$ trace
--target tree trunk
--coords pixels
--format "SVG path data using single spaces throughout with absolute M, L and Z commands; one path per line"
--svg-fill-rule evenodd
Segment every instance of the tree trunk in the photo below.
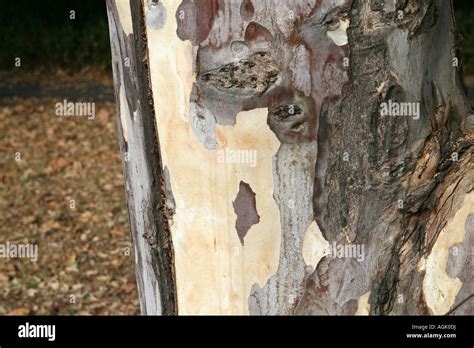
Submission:
M 457 34 L 450 0 L 335 0 L 282 0 L 277 3 L 267 0 L 107 0 L 112 48 L 120 144 L 123 157 L 130 222 L 136 255 L 137 277 L 143 314 L 473 314 L 472 246 L 474 235 L 473 115 L 462 84 Z

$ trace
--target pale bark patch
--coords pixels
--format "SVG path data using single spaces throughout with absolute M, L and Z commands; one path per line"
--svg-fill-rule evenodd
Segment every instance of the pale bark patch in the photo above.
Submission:
M 190 124 L 190 96 L 195 77 L 193 71 L 193 53 L 191 41 L 182 41 L 176 34 L 177 24 L 175 14 L 181 1 L 166 0 L 161 2 L 168 13 L 167 21 L 160 31 L 147 27 L 148 40 L 154 44 L 149 45 L 150 68 L 157 126 L 163 165 L 168 168 L 171 188 L 176 204 L 176 208 L 171 229 L 175 253 L 175 265 L 179 314 L 248 314 L 247 300 L 253 283 L 263 284 L 277 270 L 281 232 L 279 210 L 273 198 L 274 187 L 272 168 L 272 159 L 281 144 L 266 123 L 268 110 L 264 108 L 238 113 L 235 125 L 229 126 L 216 125 L 215 132 L 217 144 L 217 149 L 206 149 Z M 245 246 L 242 246 L 236 231 L 236 216 L 231 202 L 237 197 L 240 181 L 248 183 L 256 195 L 256 209 L 260 217 L 260 222 L 250 228 L 245 238 Z M 256 151 L 258 165 L 239 161 L 218 161 L 219 151 Z
M 369 296 L 370 298 L 370 291 L 369 291 L 365 293 L 358 299 L 358 305 L 357 310 L 355 313 L 355 315 L 369 315 L 370 311 Z
M 130 2 L 129 0 L 116 0 L 117 11 L 119 15 L 120 23 L 122 27 L 123 30 L 127 36 L 131 34 L 133 34 L 133 28 L 131 11 Z
M 311 266 L 314 270 L 319 262 L 324 256 L 328 254 L 328 250 L 330 246 L 329 242 L 323 237 L 321 232 L 316 222 L 312 221 L 305 234 L 303 244 L 303 249 L 302 251 L 304 260 L 307 266 Z
M 457 278 L 450 278 L 446 271 L 450 250 L 454 245 L 463 243 L 465 236 L 465 223 L 469 215 L 472 214 L 474 206 L 474 191 L 466 195 L 462 206 L 441 232 L 431 252 L 426 261 L 426 274 L 423 283 L 423 290 L 426 302 L 434 315 L 442 315 L 447 313 L 453 305 L 457 295 L 462 286 L 462 282 Z
M 349 19 L 340 19 L 339 22 L 339 26 L 334 30 L 328 30 L 327 32 L 327 36 L 338 46 L 342 46 L 347 45 L 348 41 L 347 29 L 348 29 L 350 23 Z

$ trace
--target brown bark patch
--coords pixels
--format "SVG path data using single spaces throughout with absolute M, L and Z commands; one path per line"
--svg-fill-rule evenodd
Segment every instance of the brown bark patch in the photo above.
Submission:
M 220 0 L 198 0 L 194 1 L 186 0 L 180 4 L 176 13 L 177 25 L 178 25 L 177 32 L 178 36 L 183 40 L 191 40 L 195 44 L 199 44 L 206 39 L 213 26 L 214 20 L 217 16 L 219 11 L 224 9 L 224 3 Z
M 251 0 L 244 0 L 241 5 L 240 11 L 242 19 L 249 21 L 254 17 L 255 10 Z
M 256 207 L 256 195 L 250 186 L 250 185 L 242 181 L 241 181 L 239 185 L 239 191 L 233 204 L 234 210 L 236 214 L 237 218 L 235 226 L 238 235 L 242 245 L 244 245 L 244 239 L 247 233 L 252 226 L 260 222 L 260 217 L 257 212 Z

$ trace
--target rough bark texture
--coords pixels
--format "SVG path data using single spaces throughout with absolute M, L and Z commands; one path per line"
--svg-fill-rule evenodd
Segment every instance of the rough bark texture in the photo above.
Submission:
M 121 149 L 130 158 L 124 161 L 131 228 L 137 257 L 137 277 L 144 314 L 208 313 L 297 314 L 473 314 L 472 244 L 474 237 L 474 209 L 473 126 L 470 103 L 466 100 L 457 58 L 459 45 L 450 0 L 335 0 L 266 1 L 262 0 L 179 0 L 146 1 L 108 0 Z M 381 106 L 394 104 L 421 108 L 404 116 L 386 115 Z
M 367 258 L 361 264 L 352 259 L 324 259 L 309 280 L 298 313 L 353 314 L 356 307 L 355 301 L 369 291 L 370 314 L 443 314 L 473 294 L 472 263 L 470 252 L 472 245 L 472 221 L 474 210 L 472 195 L 474 175 L 472 161 L 472 130 L 466 122 L 470 107 L 464 98 L 459 71 L 452 65 L 453 57 L 459 57 L 452 9 L 449 1 L 354 1 L 350 12 L 351 24 L 349 35 L 351 81 L 345 97 L 337 102 L 329 104 L 321 116 L 318 141 L 319 151 L 314 202 L 316 220 L 324 235 L 330 242 L 364 244 Z M 417 120 L 406 117 L 384 117 L 380 115 L 380 103 L 390 99 L 404 102 L 421 102 L 421 117 Z M 443 230 L 463 235 L 459 242 L 439 244 L 439 254 L 433 255 L 436 242 Z M 452 292 L 438 294 L 439 288 L 454 280 L 442 277 L 446 272 L 453 278 L 458 277 L 463 283 L 457 294 Z M 469 213 L 450 230 L 445 227 L 453 223 L 454 215 L 463 208 Z M 471 298 L 457 313 L 473 313 L 473 303 Z M 455 246 L 464 251 L 453 257 L 451 248 Z M 443 257 L 451 254 L 451 262 L 443 264 Z M 347 162 L 341 159 L 343 153 L 349 154 Z M 447 304 L 443 310 L 438 301 Z

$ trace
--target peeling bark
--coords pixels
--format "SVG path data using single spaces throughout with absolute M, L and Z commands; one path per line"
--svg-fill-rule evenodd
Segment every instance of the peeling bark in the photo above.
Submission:
M 261 0 L 172 0 L 148 1 L 108 0 L 121 152 L 131 156 L 124 164 L 131 226 L 137 257 L 137 275 L 144 314 L 473 314 L 472 250 L 474 211 L 473 125 L 467 121 L 472 110 L 462 86 L 461 67 L 453 66 L 453 58 L 459 57 L 457 35 L 450 1 L 376 0 L 306 0 L 274 2 Z M 130 58 L 130 67 L 126 67 L 124 58 Z

